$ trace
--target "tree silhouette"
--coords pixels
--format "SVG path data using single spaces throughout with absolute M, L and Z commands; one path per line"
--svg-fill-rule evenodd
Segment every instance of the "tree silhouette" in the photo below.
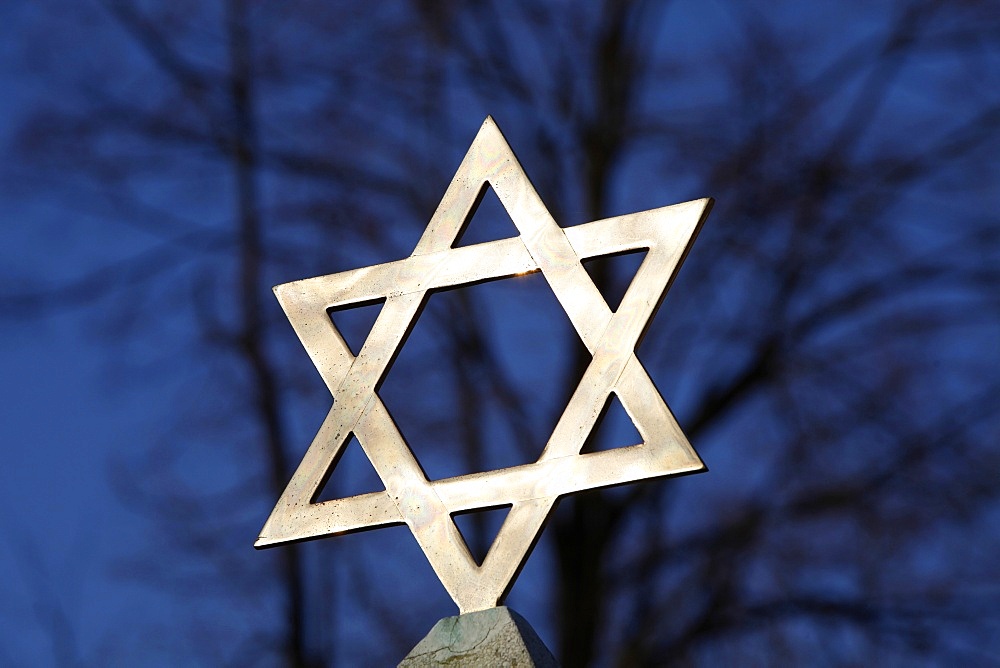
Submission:
M 223 664 L 364 665 L 397 661 L 450 606 L 408 535 L 391 530 L 254 553 L 248 548 L 327 409 L 328 397 L 268 291 L 273 284 L 407 256 L 483 117 L 495 115 L 556 220 L 564 226 L 710 195 L 718 202 L 639 354 L 711 473 L 578 495 L 562 501 L 511 601 L 544 633 L 565 666 L 899 661 L 974 662 L 997 660 L 997 450 L 1000 229 L 996 222 L 1000 19 L 987 3 L 892 2 L 817 8 L 657 2 L 543 3 L 246 3 L 137 3 L 109 0 L 98 7 L 61 7 L 34 20 L 41 39 L 23 41 L 52 88 L 26 115 L 12 148 L 24 162 L 5 176 L 9 192 L 44 189 L 80 225 L 129 224 L 149 235 L 134 253 L 57 283 L 22 280 L 0 298 L 4 318 L 29 318 L 79 304 L 107 323 L 109 358 L 127 342 L 152 336 L 171 347 L 146 376 L 174 379 L 176 418 L 152 441 L 115 461 L 111 474 L 124 502 L 141 507 L 172 541 L 170 559 L 134 556 L 142 578 L 178 593 L 176 656 Z M 530 278 L 435 294 L 380 393 L 428 471 L 475 470 L 536 456 L 589 359 L 541 281 Z M 635 257 L 586 267 L 609 294 L 629 283 Z M 506 234 L 502 212 L 486 201 L 466 234 Z M 589 448 L 622 444 L 624 424 L 610 420 Z M 467 529 L 471 544 L 488 546 L 490 525 L 485 519 Z M 510 346 L 533 352 L 531 365 L 518 364 Z M 364 321 L 342 324 L 363 341 Z M 365 462 L 342 462 L 358 479 Z M 334 473 L 331 485 L 359 484 Z

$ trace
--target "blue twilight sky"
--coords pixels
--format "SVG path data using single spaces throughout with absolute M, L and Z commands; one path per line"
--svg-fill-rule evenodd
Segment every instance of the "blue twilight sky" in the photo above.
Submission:
M 0 171 L 0 515 L 0 665 L 223 665 L 240 659 L 204 637 L 237 638 L 248 629 L 274 630 L 284 611 L 274 585 L 262 576 L 280 557 L 248 550 L 272 503 L 256 463 L 235 445 L 259 436 L 245 415 L 246 370 L 230 355 L 197 338 L 215 316 L 223 329 L 234 321 L 232 177 L 225 166 L 186 146 L 151 149 L 133 136 L 90 136 L 87 151 L 133 158 L 114 178 L 149 211 L 127 208 L 78 161 L 80 148 L 68 141 L 58 161 L 34 162 L 46 148 L 44 114 L 92 111 L 87 95 L 164 108 L 184 120 L 191 109 L 157 84 L 156 69 L 101 4 L 52 2 L 0 5 L 0 138 L 7 157 Z M 704 434 L 697 446 L 710 462 L 711 474 L 672 482 L 683 499 L 706 499 L 669 519 L 678 534 L 738 512 L 744 499 L 767 497 L 786 451 L 774 446 L 818 411 L 839 409 L 838 373 L 860 380 L 910 358 L 932 370 L 885 383 L 917 416 L 891 402 L 847 407 L 848 411 L 899 411 L 900 422 L 840 441 L 817 429 L 807 436 L 830 451 L 831 467 L 874 467 L 881 444 L 895 441 L 949 398 L 975 394 L 1000 380 L 997 277 L 1000 181 L 988 154 L 998 146 L 997 25 L 966 33 L 967 16 L 945 12 L 927 31 L 927 53 L 846 84 L 821 100 L 813 132 L 751 125 L 758 115 L 780 117 L 783 85 L 798 76 L 823 91 L 819 76 L 878 51 L 867 48 L 902 5 L 679 3 L 670 5 L 645 54 L 674 85 L 649 86 L 639 106 L 671 136 L 629 148 L 608 188 L 605 216 L 711 195 L 721 202 L 665 306 L 685 315 L 675 324 L 661 313 L 653 327 L 693 344 L 667 350 L 654 335 L 647 351 L 652 375 L 680 417 L 692 420 L 697 398 L 753 350 L 742 345 L 775 314 L 746 307 L 777 279 L 763 272 L 771 255 L 815 243 L 802 225 L 753 227 L 763 206 L 753 197 L 795 199 L 796 194 L 756 186 L 778 172 L 813 173 L 799 155 L 850 140 L 850 124 L 838 121 L 853 114 L 877 128 L 846 157 L 851 163 L 830 178 L 856 193 L 877 176 L 880 157 L 954 131 L 956 146 L 974 156 L 912 188 L 884 213 L 879 200 L 894 184 L 880 182 L 848 227 L 883 214 L 891 221 L 825 267 L 805 266 L 820 277 L 809 292 L 791 294 L 784 303 L 791 317 L 833 297 L 847 284 L 874 276 L 872 293 L 891 283 L 880 272 L 897 257 L 942 257 L 914 279 L 944 276 L 927 291 L 890 298 L 813 336 L 780 368 L 830 368 L 828 373 L 762 395 Z M 405 64 L 379 60 L 399 39 L 405 10 L 345 6 L 313 25 L 266 6 L 254 8 L 255 27 L 263 36 L 259 67 L 281 83 L 260 85 L 260 113 L 264 148 L 327 146 L 333 160 L 352 145 L 375 177 L 411 172 L 423 199 L 400 220 L 398 203 L 361 205 L 351 198 L 355 184 L 271 176 L 261 181 L 266 240 L 275 259 L 261 280 L 274 284 L 407 254 L 485 114 L 494 113 L 542 194 L 572 224 L 585 220 L 578 156 L 561 135 L 542 143 L 549 107 L 525 109 L 476 89 L 473 66 L 456 60 L 439 71 L 442 107 L 396 114 L 398 100 L 378 86 L 408 91 L 426 53 L 406 50 Z M 362 648 L 351 590 L 359 563 L 399 564 L 376 583 L 433 615 L 452 614 L 451 604 L 405 529 L 396 528 L 307 545 L 310 564 L 338 564 L 327 575 L 337 633 Z M 544 301 L 547 319 L 523 318 L 545 287 L 526 278 L 522 284 L 478 286 L 504 366 L 529 350 L 518 389 L 537 393 L 538 415 L 551 411 L 562 395 L 538 391 L 568 354 L 557 338 L 567 323 Z M 973 518 L 936 521 L 917 553 L 888 553 L 905 565 L 900 578 L 967 571 L 987 621 L 995 626 L 1000 597 L 990 556 L 1000 540 L 1000 506 L 987 485 L 969 485 L 986 498 Z M 329 403 L 270 293 L 260 301 L 277 360 L 293 369 L 282 375 L 287 427 L 303 451 Z M 186 486 L 216 495 L 222 550 L 215 559 L 193 559 L 196 532 L 174 534 L 137 489 L 182 499 Z M 172 30 L 189 62 L 208 72 L 224 71 L 217 5 L 171 8 L 156 2 L 137 4 Z M 541 544 L 509 599 L 553 646 L 558 626 L 550 617 L 553 547 Z M 747 568 L 760 568 L 760 591 L 780 590 L 801 576 L 843 594 L 860 582 L 826 566 L 776 576 L 764 556 L 801 544 L 775 530 Z M 405 428 L 453 399 L 440 376 L 417 388 L 390 377 L 383 390 Z M 406 370 L 434 364 L 445 333 L 424 322 L 398 362 Z M 756 136 L 774 151 L 727 171 L 709 169 L 732 137 Z M 416 438 L 414 449 L 446 448 L 425 454 L 427 472 L 445 477 L 461 469 L 447 456 L 456 432 L 440 426 L 441 440 Z M 975 464 L 995 465 L 996 419 L 956 412 L 956 423 L 977 423 Z M 526 40 L 511 61 L 541 78 L 557 71 L 548 45 Z M 109 266 L 114 287 L 92 301 L 88 289 L 58 291 Z M 371 136 L 335 120 L 356 105 L 382 134 Z M 881 103 L 868 110 L 856 100 L 882 77 L 896 77 Z M 845 529 L 835 519 L 803 534 L 831 545 Z M 960 637 L 956 656 L 1000 664 L 997 643 L 975 655 Z M 840 340 L 865 337 L 871 349 L 834 359 Z M 860 641 L 847 631 L 830 641 L 842 661 Z M 974 252 L 951 258 L 966 228 L 980 235 Z M 960 129 L 979 114 L 994 128 L 966 140 Z M 800 414 L 781 413 L 782 393 L 803 395 Z M 489 458 L 517 441 L 493 414 L 499 444 Z M 352 454 L 342 469 L 364 477 L 367 463 Z M 346 644 L 328 652 L 347 666 L 357 654 Z M 334 212 L 316 206 L 325 188 L 339 197 Z M 253 592 L 222 577 L 232 571 L 261 586 Z M 252 504 L 228 508 L 225 499 L 249 489 Z M 629 525 L 623 545 L 641 545 L 639 524 Z M 317 67 L 340 58 L 335 84 Z M 906 506 L 918 483 L 902 481 L 898 493 Z M 571 99 L 562 110 L 583 115 L 587 99 Z M 962 291 L 967 274 L 979 277 L 981 292 Z M 948 431 L 928 417 L 927 439 Z M 817 629 L 806 624 L 791 635 L 808 640 Z M 55 290 L 54 308 L 32 298 Z M 714 183 L 733 183 L 729 192 L 703 192 Z M 662 582 L 696 576 L 677 568 Z M 451 302 L 436 295 L 431 306 L 443 312 Z M 159 263 L 168 268 L 149 278 L 142 271 Z M 754 62 L 774 67 L 755 80 Z

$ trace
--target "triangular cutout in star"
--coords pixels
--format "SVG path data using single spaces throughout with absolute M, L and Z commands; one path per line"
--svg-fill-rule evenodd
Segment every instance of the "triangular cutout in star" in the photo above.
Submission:
M 317 503 L 374 492 L 385 492 L 385 487 L 354 434 L 352 433 L 317 490 L 310 503 Z
M 580 454 L 585 454 L 615 449 L 644 443 L 644 440 L 635 426 L 634 422 L 625 409 L 616 393 L 611 392 L 604 407 L 582 449 Z
M 471 214 L 452 244 L 453 248 L 468 246 L 509 238 L 517 237 L 519 233 L 506 209 L 501 202 L 493 188 L 485 183 L 478 202 L 473 206 Z
M 328 313 L 335 326 L 347 344 L 353 355 L 358 355 L 385 303 L 385 298 L 374 301 L 360 304 L 352 304 L 346 307 L 329 309 Z
M 612 311 L 616 311 L 647 253 L 649 249 L 639 249 L 629 252 L 600 256 L 588 259 L 582 261 L 583 266 L 599 290 Z
M 503 506 L 452 514 L 452 518 L 477 565 L 481 566 L 508 516 L 512 505 Z

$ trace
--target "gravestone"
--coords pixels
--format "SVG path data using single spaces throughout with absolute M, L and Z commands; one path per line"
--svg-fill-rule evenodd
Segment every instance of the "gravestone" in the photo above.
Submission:
M 525 619 L 504 605 L 484 610 L 441 619 L 422 641 L 398 664 L 399 668 L 432 668 L 436 666 L 518 668 L 558 668 L 558 663 Z

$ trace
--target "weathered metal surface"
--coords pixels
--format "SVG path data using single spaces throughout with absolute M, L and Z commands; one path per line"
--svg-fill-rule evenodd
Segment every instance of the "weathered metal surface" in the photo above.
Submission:
M 280 285 L 274 292 L 309 355 L 334 397 L 332 408 L 254 544 L 257 548 L 394 524 L 407 524 L 448 592 L 463 613 L 495 607 L 504 599 L 560 495 L 645 479 L 697 472 L 705 469 L 634 352 L 712 205 L 709 198 L 561 229 L 551 217 L 492 118 L 487 117 L 412 255 L 408 259 Z M 538 460 L 531 464 L 429 482 L 375 390 L 433 290 L 540 271 L 593 357 Z M 384 484 L 385 491 L 314 503 L 315 497 L 353 432 Z M 617 311 L 612 311 L 580 262 L 585 259 L 639 249 L 648 250 Z M 492 186 L 521 236 L 466 247 L 452 248 L 487 186 Z M 580 454 L 611 392 L 616 394 L 642 437 L 643 443 L 601 452 Z M 451 516 L 457 512 L 508 505 L 512 507 L 482 565 L 476 564 Z M 384 305 L 357 357 L 353 355 L 327 311 L 384 299 Z

